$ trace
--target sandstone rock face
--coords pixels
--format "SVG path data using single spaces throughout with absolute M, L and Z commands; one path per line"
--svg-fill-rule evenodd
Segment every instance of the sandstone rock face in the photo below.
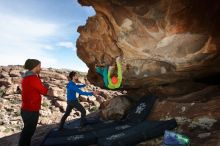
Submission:
M 103 87 L 103 82 L 102 77 L 95 72 L 95 65 L 113 65 L 117 56 L 122 58 L 123 81 L 121 89 L 126 89 L 128 96 L 133 97 L 134 101 L 146 94 L 153 94 L 159 98 L 149 119 L 155 119 L 153 120 L 176 118 L 179 125 L 177 131 L 186 133 L 191 137 L 192 145 L 219 145 L 220 117 L 219 102 L 220 90 L 220 28 L 220 2 L 216 0 L 211 1 L 201 0 L 141 0 L 137 1 L 127 0 L 77 0 L 82 6 L 91 6 L 96 10 L 96 15 L 88 18 L 86 25 L 78 28 L 80 35 L 77 41 L 77 55 L 89 66 L 88 79 L 93 84 Z M 120 99 L 114 98 L 113 101 L 104 102 L 102 106 L 104 111 L 110 109 L 116 113 L 118 106 L 123 107 L 123 104 L 117 105 L 108 103 L 115 103 Z M 157 143 L 150 141 L 139 145 L 161 145 L 163 139 L 157 139 Z M 111 118 L 106 111 L 105 117 L 109 119 Z M 129 106 L 125 101 L 124 105 Z
M 171 83 L 177 80 L 186 79 L 189 74 L 189 70 L 196 70 L 196 75 L 205 75 L 205 70 L 209 70 L 211 67 L 217 69 L 211 73 L 220 72 L 216 67 L 219 63 L 220 31 L 218 26 L 220 25 L 220 14 L 219 1 L 215 0 L 211 2 L 207 1 L 175 0 L 155 0 L 147 1 L 143 0 L 139 1 L 120 0 L 122 1 L 108 0 L 99 1 L 97 0 L 78 0 L 82 5 L 91 6 L 95 9 L 96 15 L 88 19 L 86 25 L 78 28 L 78 32 L 80 32 L 80 36 L 77 42 L 77 51 L 78 55 L 89 67 L 88 79 L 92 82 L 98 85 L 102 85 L 101 77 L 95 73 L 94 65 L 104 63 L 110 66 L 115 60 L 116 56 L 121 56 L 123 63 L 123 86 L 129 88 L 140 87 L 144 85 Z M 165 80 L 163 77 L 170 73 L 173 80 Z M 151 77 L 154 77 L 154 83 L 150 82 Z M 185 76 L 181 78 L 179 74 Z M 144 81 L 139 81 L 144 79 Z

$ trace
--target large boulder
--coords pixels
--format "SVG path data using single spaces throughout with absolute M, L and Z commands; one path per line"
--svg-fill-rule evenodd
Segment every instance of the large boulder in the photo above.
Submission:
M 65 100 L 65 91 L 62 89 L 56 86 L 54 87 L 50 87 L 49 92 L 48 90 L 48 95 L 54 97 L 56 97 L 61 100 Z
M 118 96 L 120 97 L 117 97 L 111 100 L 104 104 L 104 106 L 102 108 L 101 114 L 104 119 L 107 119 L 118 120 L 122 119 L 125 114 L 128 110 L 131 104 L 127 98 L 123 96 Z
M 218 26 L 220 25 L 220 14 L 219 1 L 209 1 L 173 0 L 175 1 L 167 0 L 135 1 L 123 0 L 119 1 L 111 0 L 105 0 L 101 1 L 93 0 L 78 0 L 82 5 L 91 6 L 95 9 L 96 15 L 89 18 L 85 26 L 80 26 L 78 29 L 80 36 L 77 41 L 77 55 L 86 63 L 89 68 L 88 78 L 91 83 L 102 86 L 103 84 L 101 77 L 95 73 L 95 65 L 105 64 L 109 66 L 113 64 L 117 56 L 121 56 L 123 68 L 123 88 L 136 88 L 145 85 L 158 85 L 172 83 L 181 80 L 192 78 L 200 78 L 211 74 L 215 74 L 220 72 L 219 64 L 220 30 Z
M 153 94 L 158 96 L 158 100 L 152 113 L 150 119 L 158 120 L 163 119 L 174 118 L 178 119 L 178 124 L 183 123 L 179 127 L 178 131 L 185 132 L 191 136 L 191 140 L 192 145 L 198 145 L 205 141 L 205 144 L 219 145 L 219 125 L 220 121 L 219 108 L 220 101 L 218 100 L 220 95 L 219 89 L 220 81 L 220 14 L 220 1 L 216 0 L 209 1 L 205 0 L 140 0 L 136 1 L 132 0 L 77 0 L 82 6 L 92 6 L 96 13 L 93 17 L 89 17 L 85 25 L 78 28 L 80 35 L 77 41 L 77 55 L 86 63 L 89 68 L 87 79 L 92 83 L 101 87 L 105 86 L 101 76 L 95 72 L 95 65 L 114 65 L 117 56 L 121 56 L 123 77 L 122 85 L 120 89 L 127 90 L 128 97 L 132 97 L 131 101 L 136 101 L 142 96 L 148 94 Z M 121 117 L 124 112 L 118 113 L 120 107 L 127 107 L 127 102 L 116 97 L 111 101 L 105 102 L 101 105 L 103 113 L 103 117 L 109 119 Z M 201 125 L 209 125 L 208 129 L 202 127 Z

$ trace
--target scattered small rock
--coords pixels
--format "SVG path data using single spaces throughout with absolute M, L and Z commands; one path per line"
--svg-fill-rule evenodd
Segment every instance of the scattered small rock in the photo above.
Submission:
M 207 133 L 202 133 L 197 136 L 200 138 L 205 138 L 211 135 L 211 133 L 209 132 Z
M 191 128 L 199 127 L 203 129 L 210 129 L 213 125 L 216 121 L 217 123 L 217 120 L 209 117 L 204 116 L 204 117 L 197 118 L 193 120 L 191 124 L 188 126 Z

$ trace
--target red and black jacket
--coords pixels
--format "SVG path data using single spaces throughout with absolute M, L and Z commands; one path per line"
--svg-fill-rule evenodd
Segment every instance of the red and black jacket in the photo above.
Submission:
M 22 84 L 22 105 L 21 109 L 27 111 L 39 111 L 41 107 L 41 94 L 44 95 L 46 95 L 48 91 L 48 90 L 42 83 L 40 79 L 37 75 L 30 71 L 27 71 L 23 77 Z

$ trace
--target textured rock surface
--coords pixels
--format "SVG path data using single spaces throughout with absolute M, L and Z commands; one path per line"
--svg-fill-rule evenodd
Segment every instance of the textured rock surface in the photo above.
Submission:
M 115 98 L 114 100 L 110 100 L 103 108 L 101 112 L 102 113 L 102 117 L 105 119 L 119 120 L 122 119 L 126 112 L 130 106 L 131 105 L 129 101 L 126 97 L 120 96 L 122 97 Z
M 95 73 L 95 65 L 99 65 L 104 64 L 113 66 L 116 56 L 122 56 L 123 81 L 121 89 L 126 89 L 128 92 L 128 96 L 135 97 L 134 100 L 146 94 L 151 93 L 159 97 L 159 98 L 149 119 L 163 119 L 176 118 L 179 125 L 177 131 L 185 133 L 190 136 L 193 145 L 211 145 L 215 146 L 220 145 L 220 111 L 219 107 L 220 103 L 219 97 L 220 95 L 220 36 L 220 2 L 216 0 L 209 1 L 205 0 L 141 0 L 137 1 L 131 0 L 77 0 L 84 6 L 91 6 L 96 10 L 96 15 L 89 18 L 85 26 L 81 26 L 77 29 L 80 34 L 77 43 L 77 52 L 79 57 L 86 63 L 89 68 L 88 78 L 91 83 L 103 87 L 102 77 Z M 139 145 L 161 145 L 162 138 L 156 140 L 142 143 Z M 105 108 L 117 111 L 118 107 L 110 104 Z M 115 99 L 109 103 L 114 103 L 119 99 Z M 111 119 L 111 116 L 106 117 Z
M 173 82 L 177 80 L 187 79 L 191 71 L 196 69 L 195 75 L 205 76 L 208 69 L 213 66 L 214 71 L 208 73 L 220 72 L 216 65 L 219 64 L 219 51 L 220 31 L 218 26 L 220 25 L 220 14 L 219 1 L 215 0 L 210 2 L 205 0 L 201 1 L 195 0 L 194 1 L 188 0 L 152 0 L 148 1 L 142 0 L 138 1 L 126 0 L 117 1 L 113 0 L 108 1 L 106 0 L 101 1 L 95 0 L 78 0 L 83 5 L 93 6 L 96 11 L 96 15 L 88 19 L 86 25 L 78 28 L 80 35 L 77 43 L 78 55 L 89 67 L 89 80 L 97 84 L 102 85 L 100 77 L 94 71 L 94 65 L 104 63 L 108 65 L 112 64 L 117 56 L 123 57 L 123 68 L 124 86 L 131 88 L 142 86 L 145 84 L 149 85 L 154 84 L 161 84 Z M 148 81 L 152 77 L 154 83 Z M 167 80 L 162 77 L 169 75 Z M 173 80 L 168 80 L 171 75 Z M 139 81 L 144 79 L 144 83 Z

